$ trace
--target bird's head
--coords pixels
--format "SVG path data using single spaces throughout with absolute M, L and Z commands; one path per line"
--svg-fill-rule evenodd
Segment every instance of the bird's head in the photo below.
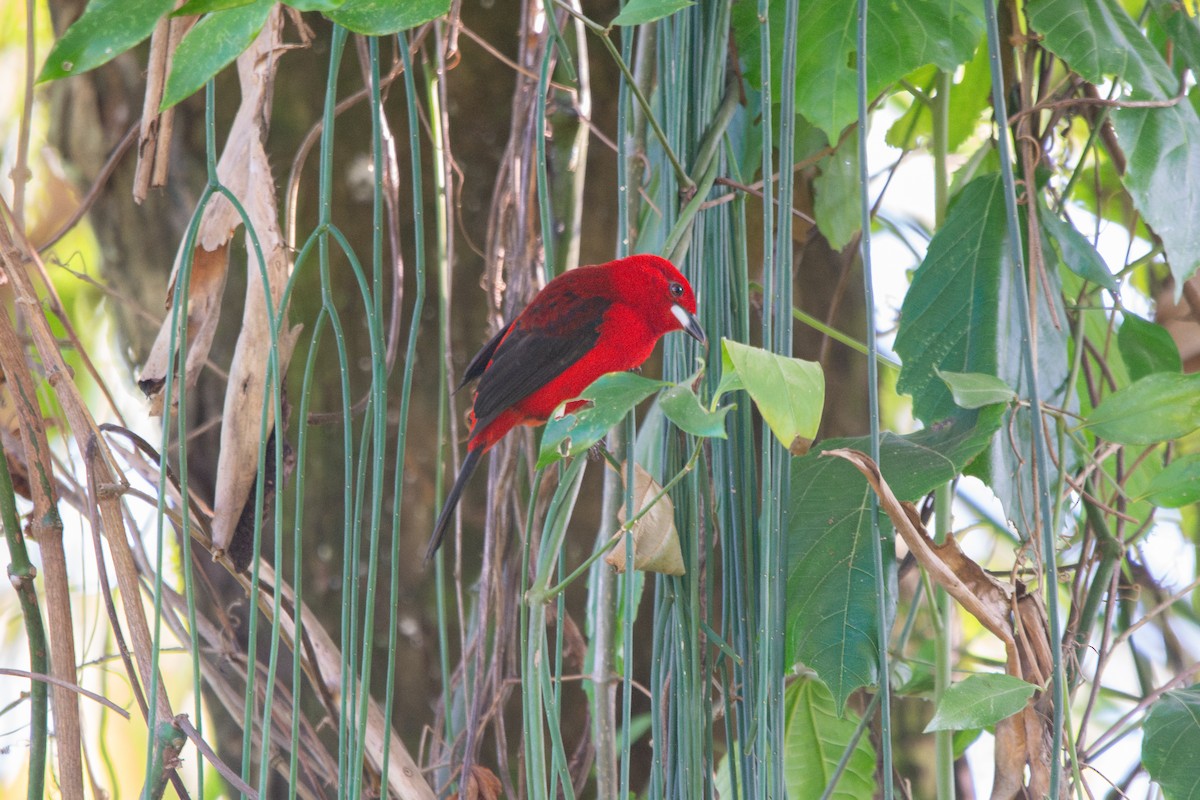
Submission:
M 614 268 L 613 281 L 624 301 L 636 306 L 658 331 L 665 333 L 676 330 L 683 330 L 704 346 L 707 342 L 706 336 L 695 315 L 697 308 L 694 292 L 689 282 L 670 261 L 654 255 L 642 254 L 611 262 L 610 266 Z

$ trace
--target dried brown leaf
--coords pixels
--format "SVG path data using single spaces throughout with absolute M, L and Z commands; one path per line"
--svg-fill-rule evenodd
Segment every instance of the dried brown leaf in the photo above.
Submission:
M 664 496 L 641 517 L 634 522 L 632 529 L 634 561 L 634 569 L 677 576 L 685 574 L 678 534 L 674 524 L 674 513 L 673 504 L 669 496 Z M 634 506 L 641 511 L 662 492 L 662 488 L 647 471 L 635 463 Z M 625 572 L 626 547 L 622 538 L 605 557 L 606 562 L 620 572 Z M 626 520 L 623 505 L 617 516 L 621 524 Z
M 466 790 L 466 797 L 470 800 L 498 800 L 502 795 L 502 786 L 500 780 L 492 771 L 480 765 L 474 764 L 470 767 Z

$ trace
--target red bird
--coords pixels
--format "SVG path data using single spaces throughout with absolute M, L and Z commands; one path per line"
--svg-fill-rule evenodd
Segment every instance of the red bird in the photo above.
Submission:
M 516 319 L 499 331 L 469 362 L 459 388 L 477 378 L 467 455 L 436 523 L 426 555 L 427 561 L 437 551 L 464 487 L 484 454 L 516 425 L 541 425 L 564 401 L 576 398 L 603 374 L 637 368 L 648 358 L 660 337 L 671 331 L 683 330 L 704 345 L 707 339 L 695 316 L 696 301 L 690 284 L 670 261 L 653 255 L 636 255 L 600 265 L 579 267 L 556 277 L 539 292 Z

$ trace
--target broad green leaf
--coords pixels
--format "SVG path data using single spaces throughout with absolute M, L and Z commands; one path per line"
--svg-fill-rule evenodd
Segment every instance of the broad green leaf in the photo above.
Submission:
M 401 3 L 394 0 L 348 0 L 338 8 L 324 13 L 328 18 L 353 32 L 373 36 L 389 35 L 421 25 L 449 12 L 451 0 L 405 0 Z
M 629 0 L 610 24 L 614 26 L 631 26 L 643 24 L 655 21 L 671 15 L 682 9 L 695 4 L 694 0 Z
M 861 229 L 861 204 L 859 186 L 858 133 L 850 133 L 834 152 L 820 162 L 821 173 L 814 181 L 814 214 L 818 228 L 834 250 L 841 251 Z
M 581 399 L 589 402 L 586 406 L 547 423 L 542 436 L 537 468 L 543 468 L 565 457 L 581 454 L 601 440 L 610 428 L 619 421 L 637 404 L 668 384 L 662 381 L 652 380 L 630 372 L 619 372 L 603 375 L 582 392 Z
M 1200 214 L 1200 117 L 1191 102 L 1180 102 L 1163 108 L 1116 108 L 1112 114 L 1113 125 L 1127 155 L 1127 168 L 1122 180 L 1136 208 L 1163 243 L 1177 288 L 1200 267 L 1200 226 L 1193 224 Z M 1031 26 L 1043 36 L 1042 44 L 1092 83 L 1100 84 L 1111 75 L 1130 83 L 1132 99 L 1168 100 L 1178 92 L 1178 78 L 1117 0 L 1093 0 L 1084 4 L 1073 0 L 1037 0 L 1028 4 Z
M 786 686 L 784 701 L 784 779 L 788 797 L 796 798 L 819 798 L 832 777 L 843 754 L 853 739 L 858 722 L 857 716 L 852 713 L 841 716 L 828 688 L 816 677 L 803 677 Z M 845 769 L 830 797 L 840 800 L 871 800 L 875 790 L 875 753 L 868 736 L 860 736 Z
M 972 409 L 998 403 L 1009 403 L 1016 398 L 1016 392 L 998 377 L 982 373 L 968 373 L 948 372 L 937 369 L 937 373 L 950 390 L 956 404 L 962 408 Z
M 303 11 L 310 11 L 327 12 L 340 7 L 345 4 L 348 0 L 285 0 L 285 4 L 298 10 Z
M 171 16 L 195 16 L 249 5 L 257 0 L 189 0 L 183 6 L 173 12 Z
M 929 426 L 954 413 L 957 407 L 951 392 L 935 371 L 993 374 L 1022 397 L 1030 396 L 1023 356 L 1026 347 L 1015 298 L 1014 280 L 1023 280 L 1025 275 L 1012 264 L 1002 183 L 998 175 L 983 175 L 968 183 L 951 206 L 946 221 L 931 241 L 924 261 L 916 271 L 902 307 L 895 348 L 905 362 L 896 388 L 913 396 L 914 413 Z M 979 459 L 969 470 L 990 485 L 1019 531 L 1027 531 L 1035 524 L 1027 515 L 1035 505 L 1031 471 L 1021 455 L 1032 452 L 1032 428 L 1029 407 L 1012 408 L 986 459 Z M 1037 370 L 1042 401 L 1071 410 L 1077 401 L 1066 396 L 1070 371 L 1066 316 L 1061 300 L 1059 272 L 1049 260 L 1044 278 L 1051 290 L 1037 292 Z M 1055 454 L 1069 468 L 1079 459 L 1075 444 L 1068 441 L 1066 453 Z M 1028 230 L 1021 214 L 1020 230 Z
M 1152 705 L 1143 725 L 1142 761 L 1148 773 L 1161 787 L 1167 800 L 1185 800 L 1196 797 L 1200 791 L 1200 686 L 1194 685 L 1187 688 L 1167 692 Z
M 990 726 L 1020 711 L 1038 687 L 1020 679 L 1006 674 L 981 674 L 970 676 L 948 688 L 936 708 L 935 714 L 923 732 L 928 733 L 940 730 L 968 730 Z
M 1115 109 L 1111 115 L 1119 141 L 1131 143 L 1126 147 L 1127 168 L 1122 181 L 1134 204 L 1150 227 L 1161 239 L 1178 292 L 1200 265 L 1200 228 L 1195 221 L 1200 218 L 1200 116 L 1187 100 L 1166 108 L 1135 108 Z
M 1147 445 L 1173 440 L 1188 434 L 1200 427 L 1200 374 L 1155 373 L 1141 379 L 1107 397 L 1084 422 L 1083 426 L 1102 439 L 1120 444 Z
M 1089 241 L 1068 221 L 1061 218 L 1049 210 L 1043 202 L 1039 202 L 1038 207 L 1039 220 L 1047 237 L 1063 264 L 1076 274 L 1113 292 L 1117 291 L 1118 286 L 1114 277 L 1099 254 Z
M 720 759 L 714 774 L 713 783 L 714 796 L 720 798 L 730 798 L 734 797 L 732 785 L 733 777 L 731 766 L 731 760 L 737 761 L 737 768 L 739 776 L 744 768 L 742 758 L 737 740 L 728 743 L 728 750 Z
M 1062 58 L 1078 73 L 1093 84 L 1101 84 L 1110 76 L 1116 76 L 1128 82 L 1136 91 L 1152 94 L 1167 91 L 1166 97 L 1175 92 L 1177 83 L 1169 68 L 1119 2 L 1115 0 L 1031 0 L 1026 5 L 1032 27 L 1042 35 L 1044 46 Z
M 206 15 L 190 30 L 181 42 L 173 57 L 160 108 L 164 110 L 183 100 L 199 89 L 211 78 L 248 48 L 260 32 L 274 5 L 273 0 L 257 0 L 250 5 Z
M 1152 0 L 1151 5 L 1154 10 L 1154 15 L 1172 42 L 1176 56 L 1180 61 L 1194 69 L 1200 68 L 1200 29 L 1193 15 L 1184 11 L 1176 0 Z
M 786 631 L 788 657 L 815 670 L 831 691 L 840 710 L 854 689 L 875 684 L 878 679 L 877 623 L 873 560 L 871 546 L 871 492 L 861 473 L 842 459 L 822 458 L 815 452 L 792 461 L 788 519 Z M 1003 407 L 994 406 L 974 411 L 958 410 L 955 416 L 925 430 L 903 436 L 884 432 L 880 444 L 882 473 L 900 500 L 916 501 L 937 486 L 950 480 L 983 451 L 1002 420 Z M 816 451 L 845 447 L 869 450 L 869 438 L 822 441 Z M 885 566 L 890 584 L 895 579 L 891 545 L 885 547 Z M 891 530 L 884 516 L 880 524 L 886 534 Z
M 1001 272 L 1008 258 L 1005 209 L 999 176 L 986 175 L 969 183 L 951 208 L 942 227 L 931 240 L 923 263 L 918 267 L 902 305 L 895 349 L 904 361 L 896 391 L 912 394 L 914 414 L 927 424 L 953 415 L 957 407 L 949 389 L 937 375 L 936 370 L 999 375 L 998 345 Z
M 1138 379 L 1157 372 L 1182 373 L 1182 364 L 1177 345 L 1167 330 L 1158 324 L 1144 320 L 1132 313 L 1126 312 L 1117 334 L 1118 347 L 1133 379 Z
M 796 456 L 806 452 L 818 431 L 824 403 L 824 375 L 818 363 L 778 355 L 762 349 L 722 339 L 722 372 L 737 371 L 743 386 L 754 401 L 765 422 L 782 445 Z
M 724 419 L 733 406 L 726 406 L 713 413 L 702 406 L 697 396 L 688 383 L 681 383 L 666 389 L 659 398 L 658 402 L 667 418 L 683 431 L 696 436 L 726 438 Z
M 106 63 L 148 37 L 159 19 L 173 9 L 174 0 L 92 0 L 82 14 L 53 46 L 38 77 L 38 83 L 82 73 Z
M 1178 508 L 1200 501 L 1200 454 L 1189 454 L 1176 459 L 1149 481 L 1141 498 L 1159 507 Z
M 887 3 L 870 3 L 868 11 L 868 30 L 887 33 L 871 38 L 871 52 L 867 54 L 867 93 L 874 98 L 888 85 L 930 62 L 949 72 L 972 57 L 983 33 L 982 18 L 978 4 L 964 0 L 898 0 Z M 825 132 L 835 142 L 841 130 L 857 117 L 856 28 L 856 5 L 842 0 L 814 0 L 801 4 L 799 26 L 804 38 L 797 55 L 796 111 Z M 757 5 L 751 1 L 733 4 L 734 34 L 747 79 L 754 87 L 762 86 L 760 28 Z M 777 102 L 780 98 L 785 0 L 772 0 L 768 11 L 771 24 L 771 98 Z M 821 76 L 817 79 L 804 79 L 804 76 Z

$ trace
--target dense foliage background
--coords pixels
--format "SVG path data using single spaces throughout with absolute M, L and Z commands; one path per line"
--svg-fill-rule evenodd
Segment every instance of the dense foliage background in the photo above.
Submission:
M 0 5 L 0 57 L 12 78 L 4 103 L 0 335 L 0 513 L 13 592 L 2 596 L 0 793 L 26 796 L 573 797 L 1191 797 L 1200 777 L 1196 548 L 1200 425 L 1200 93 L 1200 29 L 1191 0 L 973 2 L 449 0 L 228 0 L 30 1 Z M 593 406 L 502 442 L 462 502 L 461 524 L 431 565 L 420 555 L 466 437 L 458 379 L 471 354 L 556 273 L 639 251 L 671 257 L 695 286 L 710 347 L 670 335 L 643 374 L 609 376 L 588 391 Z

